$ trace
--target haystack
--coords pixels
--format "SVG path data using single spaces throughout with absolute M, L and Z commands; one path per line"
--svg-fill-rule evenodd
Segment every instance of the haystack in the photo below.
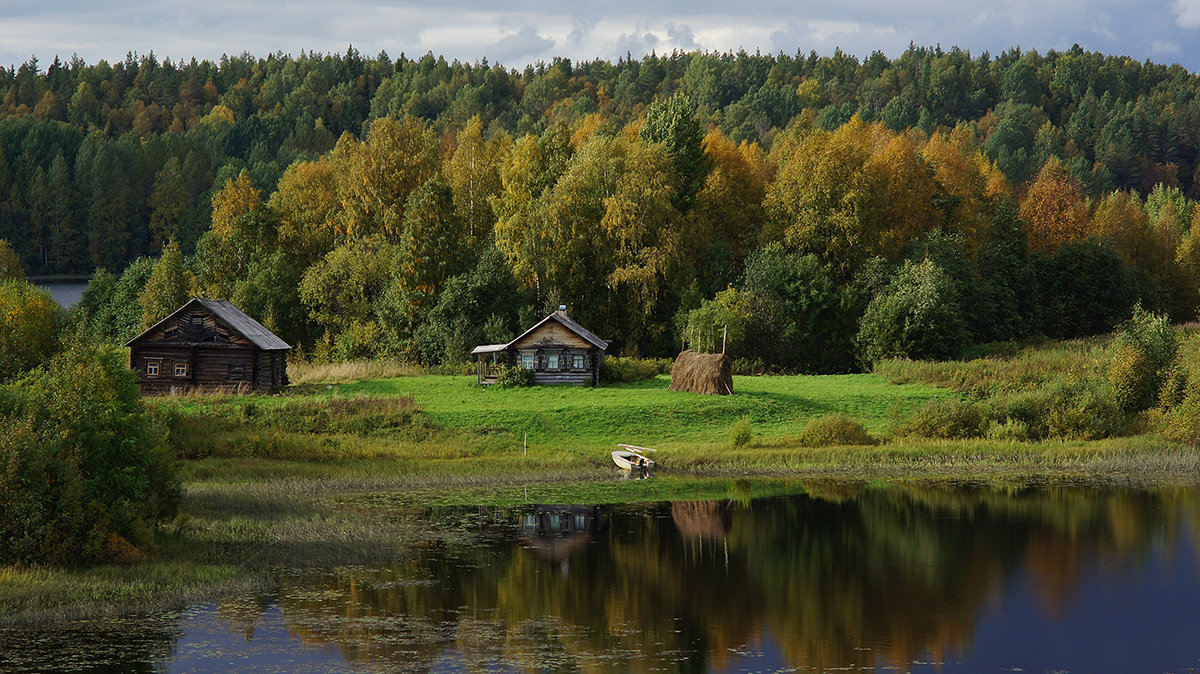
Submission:
M 673 366 L 669 390 L 694 392 L 704 394 L 732 395 L 732 368 L 730 359 L 724 354 L 701 354 L 688 349 L 679 354 Z

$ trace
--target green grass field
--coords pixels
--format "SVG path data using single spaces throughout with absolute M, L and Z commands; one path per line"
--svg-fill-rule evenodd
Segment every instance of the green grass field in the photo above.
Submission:
M 707 396 L 668 390 L 669 377 L 661 375 L 647 382 L 592 388 L 569 387 L 489 388 L 477 386 L 473 377 L 447 376 L 404 377 L 356 382 L 327 389 L 331 395 L 410 395 L 433 422 L 445 427 L 476 434 L 511 433 L 522 439 L 528 433 L 530 444 L 592 449 L 623 442 L 645 446 L 726 441 L 730 424 L 747 415 L 758 440 L 779 440 L 799 433 L 812 418 L 841 411 L 858 418 L 871 433 L 883 434 L 889 431 L 892 417 L 904 414 L 928 399 L 957 395 L 947 390 L 920 385 L 894 385 L 873 374 L 831 376 L 734 377 L 734 396 Z

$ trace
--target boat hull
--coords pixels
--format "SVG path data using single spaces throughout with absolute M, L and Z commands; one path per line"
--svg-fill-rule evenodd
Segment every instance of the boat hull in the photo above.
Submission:
M 612 452 L 612 459 L 617 466 L 625 470 L 631 470 L 652 469 L 656 465 L 654 461 L 638 454 L 634 452 L 618 450 Z

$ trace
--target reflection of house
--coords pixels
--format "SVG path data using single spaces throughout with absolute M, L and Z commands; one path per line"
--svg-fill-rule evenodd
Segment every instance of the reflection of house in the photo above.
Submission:
M 143 393 L 171 393 L 195 390 L 226 391 L 269 391 L 287 385 L 286 362 L 288 344 L 227 300 L 195 298 L 127 343 L 130 350 L 130 367 L 137 372 L 139 385 Z
M 509 364 L 533 371 L 535 384 L 553 384 L 600 385 L 600 369 L 608 344 L 570 318 L 564 305 L 508 344 L 480 345 L 471 352 L 477 359 L 477 377 L 480 384 L 490 384 L 496 381 L 495 368 L 502 354 Z
M 598 506 L 538 505 L 532 512 L 521 514 L 519 539 L 524 548 L 530 549 L 535 556 L 546 561 L 564 562 L 572 555 L 586 547 L 590 541 L 593 533 L 604 528 L 606 521 Z

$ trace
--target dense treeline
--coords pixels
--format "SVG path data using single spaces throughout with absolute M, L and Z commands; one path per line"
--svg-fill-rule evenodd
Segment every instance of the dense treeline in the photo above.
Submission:
M 30 63 L 0 73 L 0 237 L 10 241 L 31 274 L 98 270 L 83 305 L 91 323 L 114 340 L 126 338 L 192 292 L 228 297 L 305 351 L 320 357 L 393 356 L 428 362 L 458 361 L 478 341 L 503 341 L 559 302 L 625 354 L 667 355 L 685 340 L 702 346 L 728 327 L 733 354 L 770 366 L 809 371 L 845 371 L 888 356 L 950 357 L 977 342 L 1095 333 L 1129 316 L 1135 303 L 1180 320 L 1196 316 L 1200 240 L 1192 237 L 1200 130 L 1199 79 L 1183 69 L 1082 51 L 985 54 L 912 47 L 899 57 L 677 53 L 634 60 L 541 63 L 521 71 L 434 58 L 308 54 L 183 63 L 130 55 L 122 64 Z

